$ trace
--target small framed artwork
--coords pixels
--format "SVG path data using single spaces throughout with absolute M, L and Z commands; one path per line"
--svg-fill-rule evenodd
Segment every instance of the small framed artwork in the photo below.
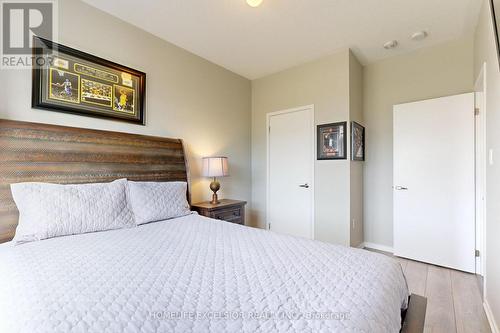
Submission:
M 361 125 L 355 122 L 351 122 L 351 159 L 354 161 L 365 161 L 365 128 Z
M 347 149 L 346 132 L 347 122 L 339 122 L 337 123 L 325 124 L 317 126 L 317 160 L 327 160 L 346 159 Z
M 145 125 L 144 106 L 146 74 L 141 72 L 86 53 L 35 36 L 33 40 L 33 53 L 35 64 L 33 71 L 32 106 L 34 108 L 97 117 L 112 119 Z

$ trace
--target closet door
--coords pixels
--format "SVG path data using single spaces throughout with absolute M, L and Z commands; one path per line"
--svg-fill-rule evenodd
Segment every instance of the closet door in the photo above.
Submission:
M 268 178 L 267 190 L 268 195 L 267 218 L 269 229 L 281 233 L 307 238 L 313 238 L 313 227 L 314 191 L 313 187 L 314 159 L 314 112 L 312 107 L 305 107 L 296 109 L 273 113 L 268 115 Z

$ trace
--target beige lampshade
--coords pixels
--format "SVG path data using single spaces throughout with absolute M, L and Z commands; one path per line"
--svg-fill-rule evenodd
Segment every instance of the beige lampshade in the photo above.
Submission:
M 228 170 L 228 157 L 203 157 L 203 167 L 202 172 L 203 176 L 208 177 L 224 177 L 229 175 Z

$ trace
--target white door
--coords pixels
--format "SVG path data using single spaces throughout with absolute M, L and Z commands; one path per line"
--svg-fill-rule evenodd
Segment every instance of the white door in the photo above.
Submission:
M 394 247 L 395 255 L 469 272 L 475 272 L 475 229 L 474 118 L 474 94 L 472 93 L 394 106 Z
M 267 203 L 267 222 L 270 230 L 281 233 L 308 238 L 313 238 L 313 185 L 314 155 L 314 113 L 312 106 L 268 114 L 268 168 L 267 191 L 268 198 Z

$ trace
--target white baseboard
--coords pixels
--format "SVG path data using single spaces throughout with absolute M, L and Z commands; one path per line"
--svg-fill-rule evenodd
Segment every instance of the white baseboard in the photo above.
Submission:
M 487 301 L 485 300 L 483 304 L 484 309 L 489 323 L 491 328 L 492 333 L 500 333 L 500 331 L 494 317 L 490 307 Z
M 367 242 L 364 242 L 358 247 L 363 248 L 368 248 L 381 251 L 392 253 L 394 252 L 394 249 L 391 247 L 384 245 Z

